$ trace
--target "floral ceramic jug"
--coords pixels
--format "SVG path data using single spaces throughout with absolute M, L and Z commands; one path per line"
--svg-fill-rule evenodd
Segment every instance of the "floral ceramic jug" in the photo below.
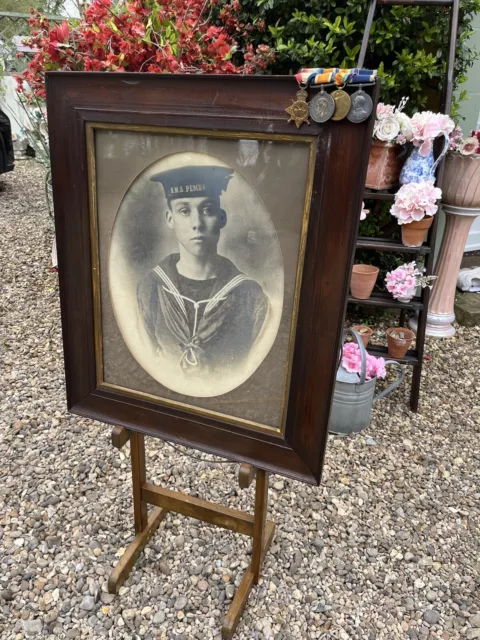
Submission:
M 449 142 L 449 135 L 445 132 L 441 132 L 445 139 L 444 148 L 436 161 L 434 160 L 433 149 L 425 156 L 421 155 L 418 147 L 414 147 L 404 166 L 400 174 L 400 183 L 403 185 L 410 183 L 418 183 L 435 179 L 435 171 L 437 166 L 448 150 Z

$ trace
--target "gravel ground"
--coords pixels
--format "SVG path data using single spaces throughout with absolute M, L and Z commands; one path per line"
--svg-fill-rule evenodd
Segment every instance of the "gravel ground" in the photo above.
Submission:
M 60 638 L 138 638 L 180 640 L 220 638 L 221 622 L 250 557 L 248 539 L 178 516 L 167 517 L 117 597 L 107 594 L 106 577 L 133 536 L 128 449 L 118 451 L 111 446 L 109 426 L 71 416 L 66 412 L 57 277 L 49 268 L 52 227 L 43 200 L 42 171 L 31 161 L 19 163 L 13 175 L 0 176 L 2 331 L 1 349 L 0 436 L 0 638 L 7 640 L 29 637 Z M 267 555 L 261 584 L 254 588 L 238 630 L 237 639 L 418 639 L 480 638 L 480 476 L 478 374 L 480 366 L 479 329 L 459 329 L 455 339 L 428 342 L 421 398 L 421 414 L 412 414 L 407 409 L 408 384 L 377 404 L 369 430 L 353 438 L 329 438 L 322 486 L 315 488 L 275 476 L 271 476 L 271 513 L 278 526 L 273 548 Z M 236 465 L 214 467 L 181 455 L 159 440 L 148 439 L 148 467 L 154 481 L 241 509 L 252 508 L 253 490 L 236 491 Z

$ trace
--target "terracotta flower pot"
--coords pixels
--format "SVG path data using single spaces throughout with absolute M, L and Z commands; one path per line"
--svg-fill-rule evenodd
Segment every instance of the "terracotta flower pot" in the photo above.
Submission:
M 433 216 L 425 216 L 423 219 L 406 224 L 401 225 L 402 241 L 405 246 L 412 247 L 418 247 L 422 245 L 427 236 L 428 230 L 431 226 L 433 222 Z
M 399 186 L 399 178 L 401 170 L 406 159 L 405 147 L 395 144 L 387 142 L 383 142 L 375 139 L 371 148 L 369 159 L 366 182 L 366 187 L 371 189 L 378 190 L 387 189 Z
M 356 325 L 351 328 L 356 331 L 359 333 L 359 334 L 366 349 L 367 346 L 373 333 L 373 329 L 365 325 Z
M 448 153 L 446 157 L 444 176 L 442 186 L 442 202 L 456 206 L 468 208 L 480 208 L 480 155 L 465 156 L 455 153 Z
M 415 338 L 415 333 L 409 329 L 401 327 L 397 327 L 393 328 L 388 328 L 386 332 L 387 336 L 388 351 L 388 355 L 394 358 L 403 358 Z
M 368 299 L 373 291 L 379 271 L 379 268 L 370 265 L 358 264 L 353 266 L 350 285 L 351 290 L 351 294 L 354 298 L 361 299 Z

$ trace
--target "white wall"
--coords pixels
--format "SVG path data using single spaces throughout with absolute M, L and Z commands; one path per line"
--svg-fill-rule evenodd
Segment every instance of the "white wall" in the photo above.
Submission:
M 62 15 L 70 17 L 78 17 L 78 14 L 79 15 L 77 6 L 73 0 L 66 0 L 64 4 L 64 8 L 61 12 L 61 16 Z
M 461 85 L 459 89 L 465 89 L 468 93 L 468 99 L 461 104 L 460 109 L 461 115 L 466 119 L 461 123 L 464 135 L 468 135 L 472 129 L 478 129 L 480 126 L 480 59 L 474 63 L 473 67 L 469 70 L 467 82 Z M 465 251 L 469 251 L 480 250 L 480 220 L 478 217 L 474 222 L 465 247 Z M 468 44 L 480 49 L 480 13 L 477 13 L 472 24 L 472 34 Z
M 28 122 L 21 106 L 19 105 L 15 89 L 16 84 L 15 79 L 11 76 L 8 75 L 4 77 L 3 86 L 5 90 L 1 96 L 0 94 L 0 106 L 2 109 L 10 119 L 12 129 L 12 133 L 19 134 L 20 132 L 21 125 L 26 124 Z
M 29 122 L 25 115 L 22 108 L 18 102 L 15 89 L 16 83 L 15 79 L 9 75 L 5 75 L 3 83 L 4 90 L 0 96 L 0 107 L 7 115 L 11 120 L 12 133 L 19 135 L 21 130 L 21 126 Z M 65 0 L 64 7 L 60 14 L 69 17 L 79 17 L 77 5 L 74 0 Z
M 475 219 L 468 237 L 467 242 L 465 247 L 465 251 L 475 251 L 480 250 L 480 217 Z

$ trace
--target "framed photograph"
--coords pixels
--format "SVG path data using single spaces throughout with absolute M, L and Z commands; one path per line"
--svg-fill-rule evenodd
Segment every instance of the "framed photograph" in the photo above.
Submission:
M 358 124 L 343 120 L 296 127 L 286 112 L 299 90 L 294 77 L 63 73 L 48 73 L 47 90 L 68 406 L 71 412 L 180 443 L 310 483 L 319 483 L 348 288 L 374 116 Z

